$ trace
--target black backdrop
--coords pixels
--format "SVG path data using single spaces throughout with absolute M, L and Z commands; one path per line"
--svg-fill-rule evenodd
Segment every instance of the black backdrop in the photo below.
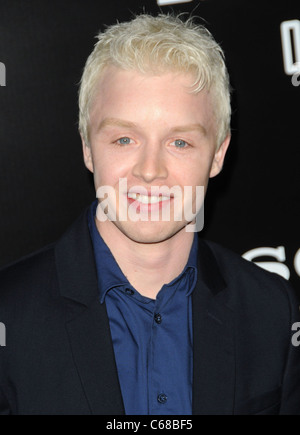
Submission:
M 158 7 L 156 0 L 111 0 L 107 2 L 96 0 L 0 0 L 0 238 L 0 267 L 57 239 L 82 210 L 95 196 L 92 180 L 82 161 L 80 137 L 77 132 L 77 87 L 85 61 L 95 42 L 94 36 L 104 25 L 130 19 L 133 13 L 140 12 L 194 11 L 206 24 L 225 51 L 233 89 L 232 142 L 223 173 L 211 181 L 205 207 L 205 228 L 201 235 L 224 245 L 241 254 L 251 251 L 250 258 L 261 265 L 286 276 L 300 293 L 299 187 L 300 183 L 299 105 L 300 86 L 296 86 L 298 76 L 292 76 L 283 60 L 285 55 L 291 54 L 293 62 L 300 62 L 300 0 L 276 2 L 269 0 L 244 1 L 240 0 L 196 0 Z M 283 22 L 291 22 L 292 30 L 287 28 L 283 42 L 280 27 Z

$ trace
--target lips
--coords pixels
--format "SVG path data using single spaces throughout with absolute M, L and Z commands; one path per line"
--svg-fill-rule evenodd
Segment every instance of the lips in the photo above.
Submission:
M 168 201 L 170 200 L 170 196 L 158 195 L 143 195 L 139 193 L 128 192 L 127 197 L 142 204 L 156 204 L 160 202 Z
M 150 192 L 144 190 L 142 194 L 138 191 L 131 191 L 131 190 L 126 193 L 128 204 L 135 210 L 139 213 L 157 212 L 170 206 L 172 200 L 174 195 L 166 192 L 162 192 L 154 189 Z

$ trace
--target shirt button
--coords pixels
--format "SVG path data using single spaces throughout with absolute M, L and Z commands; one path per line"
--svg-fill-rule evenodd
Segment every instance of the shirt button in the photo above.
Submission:
M 135 292 L 131 289 L 126 289 L 125 292 L 126 294 L 132 296 L 134 293 Z
M 162 317 L 160 313 L 156 313 L 154 317 L 155 321 L 157 324 L 161 324 L 162 320 Z
M 157 397 L 157 401 L 161 404 L 165 404 L 166 403 L 168 398 L 167 398 L 166 394 L 161 393 L 161 395 L 160 393 Z

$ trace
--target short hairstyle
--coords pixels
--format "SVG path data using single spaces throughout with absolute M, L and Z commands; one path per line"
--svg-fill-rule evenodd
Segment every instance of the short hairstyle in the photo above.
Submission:
M 144 73 L 151 73 L 155 74 L 173 71 L 178 72 L 191 72 L 195 78 L 191 92 L 198 93 L 204 88 L 211 92 L 217 129 L 216 143 L 218 148 L 230 132 L 230 122 L 231 114 L 229 77 L 225 63 L 223 50 L 210 33 L 204 26 L 195 23 L 193 17 L 183 21 L 182 15 L 161 14 L 155 17 L 147 14 L 141 14 L 128 22 L 118 23 L 109 27 L 97 36 L 98 40 L 93 51 L 87 59 L 81 80 L 79 92 L 79 130 L 86 144 L 89 145 L 89 113 L 96 85 L 105 67 L 110 65 L 114 65 L 124 70 L 134 70 Z

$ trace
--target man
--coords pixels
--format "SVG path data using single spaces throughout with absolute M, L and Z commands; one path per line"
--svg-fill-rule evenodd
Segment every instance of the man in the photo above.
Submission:
M 218 245 L 198 238 L 196 222 L 202 206 L 199 187 L 206 191 L 209 178 L 220 173 L 230 140 L 230 107 L 229 82 L 222 51 L 207 30 L 189 21 L 166 15 L 155 17 L 140 15 L 130 22 L 112 26 L 102 33 L 86 64 L 81 83 L 79 101 L 79 124 L 85 164 L 93 174 L 98 200 L 78 219 L 58 242 L 3 270 L 0 275 L 0 319 L 7 327 L 6 347 L 0 349 L 0 410 L 2 414 L 165 414 L 300 414 L 300 349 L 292 344 L 292 326 L 300 320 L 298 306 L 293 291 L 286 281 L 257 267 Z

